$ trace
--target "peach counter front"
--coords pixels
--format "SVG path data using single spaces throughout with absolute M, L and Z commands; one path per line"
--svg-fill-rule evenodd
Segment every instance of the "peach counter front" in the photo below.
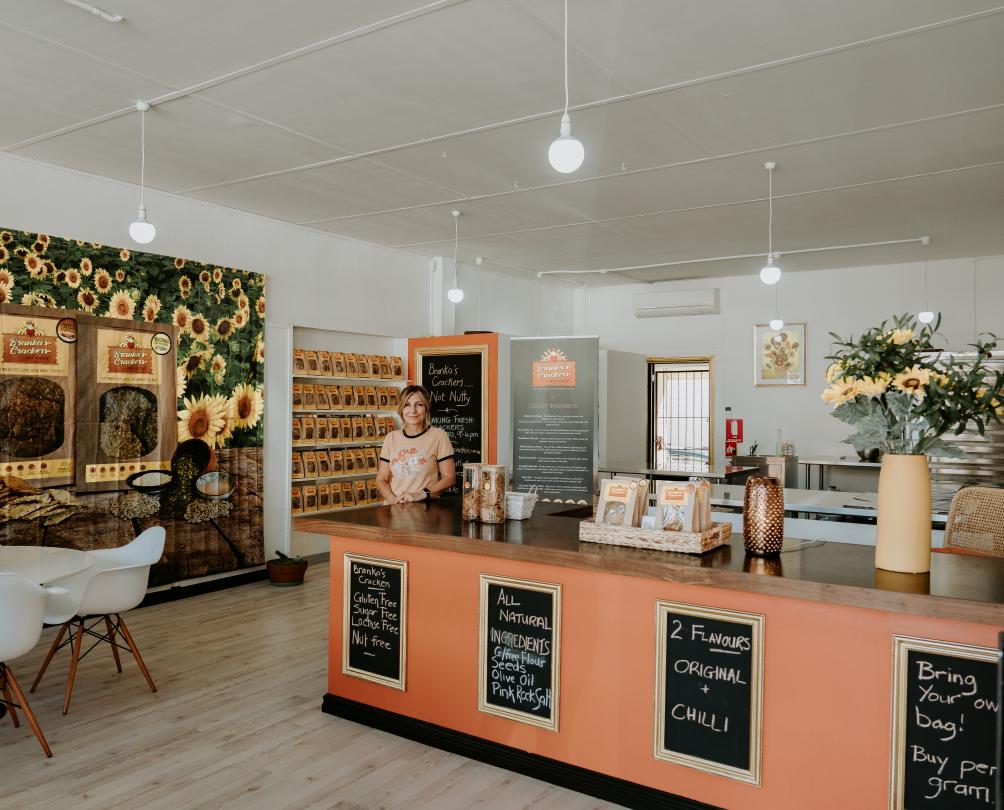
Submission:
M 732 808 L 739 810 L 868 810 L 903 806 L 903 790 L 914 789 L 918 807 L 986 807 L 998 753 L 978 727 L 993 725 L 996 704 L 996 655 L 998 632 L 1004 628 L 1004 560 L 935 554 L 931 575 L 888 574 L 874 569 L 872 548 L 834 543 L 789 544 L 793 549 L 770 562 L 745 557 L 740 539 L 700 556 L 600 546 L 578 542 L 579 514 L 557 505 L 539 504 L 531 520 L 492 527 L 461 523 L 456 502 L 441 501 L 297 518 L 295 528 L 331 536 L 328 692 L 323 710 L 631 807 Z M 531 668 L 514 667 L 513 689 L 494 699 L 484 680 L 501 677 L 485 660 L 483 598 L 490 593 L 493 602 L 520 601 L 534 607 L 521 643 Z M 343 638 L 345 605 L 360 604 L 372 648 L 353 647 Z M 702 712 L 674 698 L 687 681 L 723 701 Z M 674 632 L 697 645 L 667 660 Z M 355 563 L 352 600 L 345 601 L 346 557 Z M 667 745 L 660 719 L 671 725 L 682 745 Z M 923 760 L 930 755 L 947 757 L 942 771 Z M 957 722 L 961 705 L 970 708 L 968 726 Z

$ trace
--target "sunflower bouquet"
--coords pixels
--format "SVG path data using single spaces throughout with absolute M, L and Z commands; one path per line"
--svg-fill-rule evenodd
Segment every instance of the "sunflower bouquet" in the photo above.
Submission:
M 933 324 L 919 325 L 911 315 L 894 316 L 891 329 L 887 320 L 856 338 L 845 339 L 831 332 L 836 351 L 825 359 L 832 360 L 826 375 L 828 386 L 821 398 L 833 406 L 833 415 L 856 430 L 844 442 L 863 452 L 878 448 L 890 454 L 920 454 L 961 459 L 965 452 L 940 437 L 950 431 L 961 435 L 972 423 L 982 436 L 989 422 L 1000 422 L 1004 412 L 1004 373 L 990 370 L 986 362 L 998 345 L 995 335 L 972 344 L 973 353 L 963 357 L 949 356 L 933 348 L 932 342 L 940 324 L 940 317 Z

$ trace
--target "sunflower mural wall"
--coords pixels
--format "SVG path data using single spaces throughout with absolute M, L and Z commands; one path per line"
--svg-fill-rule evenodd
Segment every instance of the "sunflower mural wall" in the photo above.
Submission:
M 173 391 L 177 401 L 149 404 L 135 391 L 99 404 L 87 388 L 93 350 L 83 362 L 85 341 L 62 351 L 76 364 L 76 398 L 64 406 L 49 381 L 20 378 L 34 371 L 23 364 L 12 367 L 7 356 L 0 358 L 0 544 L 34 544 L 90 549 L 125 544 L 142 528 L 163 524 L 169 532 L 164 558 L 151 574 L 154 585 L 263 563 L 262 479 L 265 275 L 133 250 L 17 230 L 0 230 L 0 314 L 7 330 L 23 334 L 18 345 L 24 345 L 25 306 L 40 324 L 79 324 L 82 331 L 92 322 L 121 330 L 134 342 L 137 336 L 169 335 L 171 352 L 152 350 L 176 361 L 156 390 Z M 45 459 L 28 461 L 17 455 L 32 446 L 17 431 L 29 430 L 6 417 L 14 404 L 47 395 L 55 412 L 74 422 L 58 435 L 76 435 L 76 458 L 63 463 L 58 479 Z M 131 432 L 142 416 L 117 415 L 114 410 L 128 407 L 171 409 L 171 419 L 163 412 L 150 422 L 177 429 L 168 449 L 179 448 L 173 460 L 115 457 L 123 462 L 101 466 L 80 447 L 134 447 L 117 451 L 135 456 L 140 445 Z M 139 491 L 125 483 L 132 470 L 171 468 L 178 480 L 179 464 L 186 469 L 185 491 Z M 229 498 L 205 499 L 192 494 L 188 479 L 208 466 L 227 473 L 236 487 Z M 201 439 L 212 451 L 209 460 L 179 461 L 186 440 Z M 67 462 L 76 472 L 76 482 L 65 487 Z M 89 402 L 95 414 L 86 420 L 81 402 Z M 108 349 L 103 343 L 97 352 L 98 364 Z M 51 344 L 72 343 L 64 334 Z M 130 332 L 128 322 L 141 322 Z

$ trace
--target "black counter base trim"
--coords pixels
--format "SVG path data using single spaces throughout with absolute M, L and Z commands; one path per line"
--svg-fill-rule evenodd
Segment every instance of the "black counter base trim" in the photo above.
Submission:
M 324 712 L 472 759 L 528 776 L 590 796 L 638 810 L 724 810 L 718 807 L 658 790 L 507 746 L 328 693 L 323 698 L 322 708 Z

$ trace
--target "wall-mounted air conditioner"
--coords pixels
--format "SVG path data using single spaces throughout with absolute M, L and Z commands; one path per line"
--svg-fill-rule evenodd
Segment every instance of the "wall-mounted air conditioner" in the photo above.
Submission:
M 719 288 L 703 289 L 681 290 L 636 293 L 633 297 L 633 311 L 636 318 L 663 317 L 716 314 L 720 313 L 719 298 Z

